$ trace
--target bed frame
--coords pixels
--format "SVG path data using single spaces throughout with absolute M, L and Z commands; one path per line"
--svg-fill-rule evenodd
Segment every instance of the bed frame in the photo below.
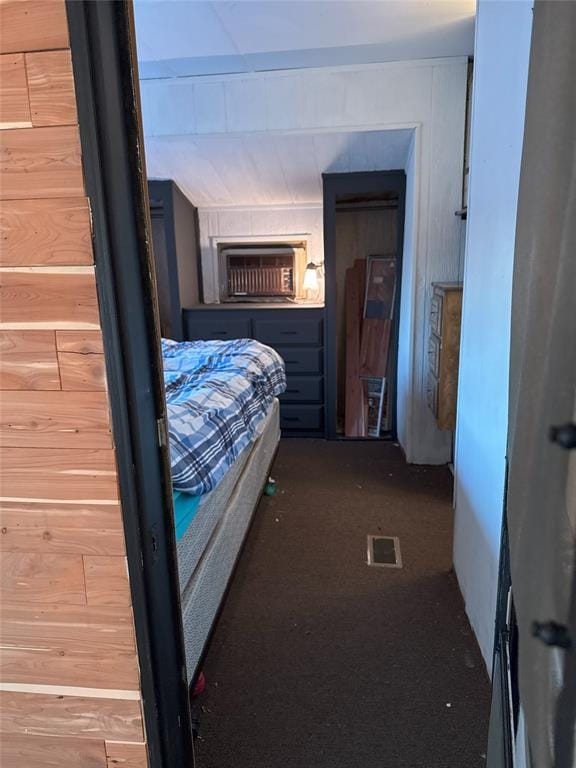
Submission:
M 186 672 L 189 685 L 194 683 L 216 619 L 233 573 L 257 506 L 269 476 L 270 468 L 275 456 L 280 438 L 278 401 L 275 399 L 267 415 L 258 438 L 248 446 L 232 466 L 217 488 L 203 498 L 196 516 L 177 546 L 180 589 L 186 657 Z
M 177 545 L 178 571 L 186 661 L 186 674 L 189 685 L 193 685 L 214 624 L 252 519 L 268 477 L 280 438 L 278 401 L 274 400 L 257 440 L 247 447 L 231 468 L 216 490 L 203 497 L 195 518 Z M 166 328 L 162 324 L 162 333 L 178 340 L 182 338 L 182 304 L 174 300 L 175 290 L 162 290 L 162 286 L 178 284 L 181 267 L 177 258 L 168 260 L 158 237 L 154 237 L 154 248 L 161 251 L 154 257 L 158 288 L 157 295 L 160 318 L 172 318 Z M 172 206 L 165 203 L 166 195 L 174 193 L 172 181 L 148 181 L 153 217 L 158 198 L 163 200 L 164 229 L 175 226 Z M 192 250 L 197 246 L 197 233 L 191 229 L 179 232 L 181 237 L 190 239 Z M 194 285 L 194 295 L 198 296 L 198 288 Z M 165 333 L 171 327 L 173 333 Z M 186 247 L 186 257 L 190 255 Z

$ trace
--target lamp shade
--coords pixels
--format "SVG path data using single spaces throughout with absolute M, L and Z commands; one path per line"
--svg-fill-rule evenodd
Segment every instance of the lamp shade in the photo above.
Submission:
M 318 290 L 319 286 L 317 270 L 318 270 L 318 266 L 313 262 L 309 262 L 306 267 L 305 274 L 304 272 L 303 286 L 304 290 Z

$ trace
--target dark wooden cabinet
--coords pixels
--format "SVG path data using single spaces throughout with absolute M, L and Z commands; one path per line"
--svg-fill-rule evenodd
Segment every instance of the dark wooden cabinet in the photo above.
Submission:
M 214 339 L 253 338 L 275 349 L 285 360 L 287 376 L 287 390 L 281 396 L 280 422 L 283 433 L 287 436 L 324 436 L 324 352 L 323 348 L 324 330 L 324 308 L 279 307 L 271 308 L 217 305 L 205 305 L 183 310 L 185 339 L 189 340 Z
M 317 402 L 321 403 L 323 400 L 323 376 L 306 376 L 290 375 L 290 379 L 287 385 L 287 389 L 279 398 L 281 402 L 292 403 L 312 403 Z
M 199 267 L 200 268 L 199 230 L 197 210 L 172 180 L 154 180 L 148 182 L 153 245 L 161 331 L 164 337 L 180 341 L 184 339 L 182 308 L 197 303 L 201 300 Z
M 297 433 L 301 432 L 318 433 L 322 430 L 323 424 L 323 405 L 296 405 L 282 402 L 280 412 L 280 425 L 283 432 L 292 432 Z
M 204 313 L 197 313 L 191 316 L 189 310 L 184 312 L 186 340 L 216 339 L 227 340 L 242 338 L 253 338 L 252 324 L 249 317 L 236 317 L 234 312 L 223 315 L 216 312 Z
M 296 310 L 292 310 L 290 314 L 279 317 L 275 316 L 271 319 L 261 319 L 257 315 L 254 320 L 254 333 L 256 338 L 263 343 L 274 345 L 309 345 L 322 346 L 322 322 L 321 318 L 307 319 L 302 319 L 293 315 Z
M 284 359 L 286 367 L 286 371 L 288 375 L 299 374 L 323 374 L 323 349 L 311 347 L 290 347 L 283 345 L 278 345 L 274 344 L 274 346 Z

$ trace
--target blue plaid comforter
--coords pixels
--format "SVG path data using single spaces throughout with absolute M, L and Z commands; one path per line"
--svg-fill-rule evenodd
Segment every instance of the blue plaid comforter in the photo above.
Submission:
M 275 396 L 284 391 L 286 384 L 284 364 L 281 357 L 272 349 L 254 340 L 240 339 L 232 341 L 200 341 L 179 343 L 169 340 L 162 340 L 165 385 L 168 414 L 172 479 L 174 489 L 196 495 L 203 494 L 213 490 L 242 451 L 256 436 L 258 426 L 263 419 Z

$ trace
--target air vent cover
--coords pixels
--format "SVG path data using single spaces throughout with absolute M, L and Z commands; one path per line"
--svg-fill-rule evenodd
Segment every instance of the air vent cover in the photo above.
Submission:
M 389 537 L 368 535 L 367 540 L 367 561 L 368 565 L 373 566 L 393 568 L 402 568 L 402 563 L 399 539 L 396 537 Z

